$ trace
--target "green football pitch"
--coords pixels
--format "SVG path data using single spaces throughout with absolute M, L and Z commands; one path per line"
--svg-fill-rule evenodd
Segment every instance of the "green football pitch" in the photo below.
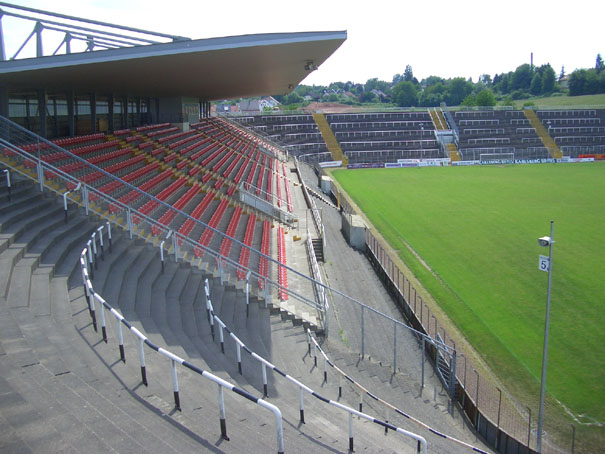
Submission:
M 537 238 L 550 235 L 550 220 L 554 220 L 553 274 L 547 392 L 577 415 L 584 415 L 589 419 L 605 421 L 605 163 L 385 169 L 335 170 L 332 174 L 391 245 L 461 332 L 497 375 L 519 397 L 536 396 L 540 381 L 548 273 L 539 270 L 539 255 L 548 255 L 548 249 L 538 246 Z M 414 250 L 430 268 L 421 263 L 410 248 Z

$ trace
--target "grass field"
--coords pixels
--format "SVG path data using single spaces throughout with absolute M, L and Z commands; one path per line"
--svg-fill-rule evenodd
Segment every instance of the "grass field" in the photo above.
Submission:
M 553 278 L 547 392 L 586 420 L 605 420 L 605 165 L 598 163 L 570 164 L 392 169 L 336 170 L 333 175 L 390 243 L 464 335 L 512 392 L 519 397 L 536 396 L 540 378 L 548 274 L 538 270 L 538 254 L 548 255 L 548 249 L 539 247 L 536 238 L 550 234 L 550 219 L 554 220 Z M 416 251 L 434 272 L 420 263 L 405 243 Z
M 536 107 L 546 109 L 556 108 L 560 107 L 569 108 L 598 107 L 603 108 L 605 105 L 605 94 L 598 94 L 596 95 L 568 96 L 533 97 L 514 101 L 517 108 L 521 108 L 527 102 L 532 102 Z

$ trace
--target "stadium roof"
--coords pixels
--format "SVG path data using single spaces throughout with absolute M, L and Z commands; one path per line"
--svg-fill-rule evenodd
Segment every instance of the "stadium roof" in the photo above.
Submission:
M 347 38 L 347 31 L 327 31 L 246 35 L 198 40 L 181 40 L 172 42 L 16 60 L 0 62 L 0 83 L 9 85 L 13 89 L 45 89 L 49 92 L 71 90 L 88 92 L 122 94 L 157 97 L 180 96 L 198 97 L 207 101 L 287 93 L 298 84 L 313 70 L 320 66 Z

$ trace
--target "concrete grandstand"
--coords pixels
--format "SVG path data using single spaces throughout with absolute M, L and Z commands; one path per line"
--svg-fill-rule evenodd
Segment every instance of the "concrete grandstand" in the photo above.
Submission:
M 351 452 L 417 452 L 451 452 L 490 452 L 456 406 L 448 386 L 437 373 L 424 373 L 425 359 L 418 340 L 451 353 L 452 349 L 440 341 L 408 328 L 364 256 L 349 248 L 341 237 L 338 211 L 327 204 L 320 219 L 306 188 L 310 169 L 298 166 L 283 146 L 227 120 L 208 117 L 210 100 L 287 92 L 326 60 L 346 39 L 346 32 L 295 33 L 194 40 L 138 30 L 152 36 L 151 43 L 106 46 L 108 36 L 87 31 L 88 52 L 44 56 L 40 43 L 38 57 L 0 62 L 0 102 L 4 199 L 0 204 L 1 239 L 0 360 L 1 427 L 0 446 L 5 452 Z M 378 324 L 364 335 L 370 355 L 349 349 L 340 341 L 336 327 L 357 326 L 350 308 L 354 303 L 400 330 L 398 367 L 382 361 L 379 352 L 389 337 Z M 322 283 L 311 240 L 318 238 L 343 269 L 329 273 L 330 287 Z M 422 128 L 414 137 L 396 141 L 432 151 L 434 142 Z M 346 376 L 331 372 L 310 339 L 317 330 L 322 348 Z M 46 12 L 50 18 L 36 26 L 37 39 L 61 17 Z M 122 41 L 130 28 L 114 26 Z M 430 117 L 420 114 L 421 118 L 397 121 L 428 122 Z M 375 306 L 363 306 L 346 293 Z M 61 24 L 66 34 L 78 32 Z M 83 20 L 87 28 L 99 23 Z M 245 63 L 247 72 L 234 70 Z

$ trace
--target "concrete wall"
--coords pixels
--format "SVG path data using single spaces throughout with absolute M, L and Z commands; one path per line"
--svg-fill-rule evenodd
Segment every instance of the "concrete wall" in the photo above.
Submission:
M 362 251 L 365 251 L 366 245 L 366 233 L 365 235 L 366 228 L 365 224 L 359 215 L 353 215 L 342 212 L 341 217 L 343 234 L 349 245 L 355 249 Z

